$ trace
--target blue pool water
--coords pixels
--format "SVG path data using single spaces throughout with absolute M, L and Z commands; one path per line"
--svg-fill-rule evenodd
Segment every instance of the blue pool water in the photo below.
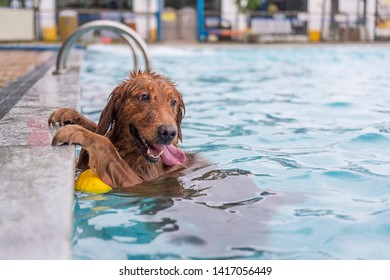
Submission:
M 200 154 L 214 164 L 206 168 L 160 179 L 145 185 L 153 191 L 144 195 L 112 193 L 103 195 L 76 193 L 73 244 L 74 257 L 82 259 L 390 259 L 390 48 L 383 46 L 344 45 L 340 46 L 215 47 L 153 47 L 151 51 L 155 70 L 170 77 L 176 81 L 186 103 L 187 114 L 183 122 L 183 149 Z M 128 47 L 112 46 L 92 46 L 88 50 L 83 61 L 81 103 L 82 111 L 97 120 L 111 90 L 127 76 L 132 61 Z

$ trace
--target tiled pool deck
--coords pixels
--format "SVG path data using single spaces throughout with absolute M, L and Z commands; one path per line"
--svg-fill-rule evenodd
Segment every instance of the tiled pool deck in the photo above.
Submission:
M 72 226 L 72 212 L 75 156 L 74 146 L 52 147 L 51 142 L 53 131 L 48 128 L 47 120 L 51 112 L 58 107 L 77 107 L 79 86 L 79 72 L 76 66 L 65 75 L 56 76 L 52 75 L 53 68 L 53 52 L 49 51 L 0 51 L 0 108 L 5 106 L 16 95 L 20 95 L 16 104 L 12 108 L 5 111 L 0 121 L 0 249 L 0 259 L 70 259 L 71 251 L 70 241 Z M 78 58 L 73 56 L 72 60 L 78 62 Z M 42 76 L 36 76 L 40 71 Z
M 11 82 L 15 80 L 19 77 L 33 70 L 37 67 L 42 63 L 46 61 L 52 56 L 54 55 L 54 51 L 41 51 L 9 50 L 0 50 L 0 90 L 5 87 Z

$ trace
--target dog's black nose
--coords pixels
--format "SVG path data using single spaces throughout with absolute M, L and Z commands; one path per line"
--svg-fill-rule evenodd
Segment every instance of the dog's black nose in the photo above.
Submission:
M 162 125 L 158 127 L 158 134 L 160 139 L 165 142 L 169 142 L 173 140 L 177 134 L 177 129 L 175 126 L 169 125 Z

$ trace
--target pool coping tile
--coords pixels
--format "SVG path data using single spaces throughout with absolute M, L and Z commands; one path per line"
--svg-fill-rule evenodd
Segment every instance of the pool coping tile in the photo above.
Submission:
M 51 112 L 59 107 L 68 107 L 77 108 L 79 95 L 79 61 L 80 53 L 72 53 L 69 64 L 71 69 L 68 73 L 61 75 L 53 75 L 54 65 L 23 95 L 20 100 L 0 121 L 0 190 L 2 194 L 0 198 L 0 248 L 0 259 L 71 259 L 71 239 L 73 219 L 72 215 L 75 163 L 75 146 L 52 147 L 51 142 L 55 129 L 48 127 L 47 120 Z

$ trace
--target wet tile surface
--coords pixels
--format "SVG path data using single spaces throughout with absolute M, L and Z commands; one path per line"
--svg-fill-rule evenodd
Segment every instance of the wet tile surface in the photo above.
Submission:
M 72 147 L 42 147 L 12 146 L 8 147 L 0 147 L 0 189 L 1 193 L 0 200 L 0 247 L 0 259 L 66 259 L 70 254 L 69 234 L 71 231 L 73 182 L 74 178 L 71 171 L 74 167 L 74 153 Z
M 0 50 L 0 90 L 8 84 L 24 74 L 35 69 L 37 67 L 43 62 L 47 60 L 54 55 L 54 51 L 32 51 L 16 50 L 10 51 Z
M 70 107 L 77 108 L 79 87 L 79 78 L 78 67 L 63 75 L 56 76 L 52 75 L 53 66 L 37 83 L 30 88 L 22 98 L 0 121 L 0 214 L 0 259 L 65 259 L 70 258 L 70 239 L 72 227 L 72 213 L 74 178 L 75 150 L 74 146 L 52 147 L 51 142 L 54 131 L 47 126 L 47 120 L 53 110 L 59 107 Z M 73 56 L 72 61 L 78 59 Z

